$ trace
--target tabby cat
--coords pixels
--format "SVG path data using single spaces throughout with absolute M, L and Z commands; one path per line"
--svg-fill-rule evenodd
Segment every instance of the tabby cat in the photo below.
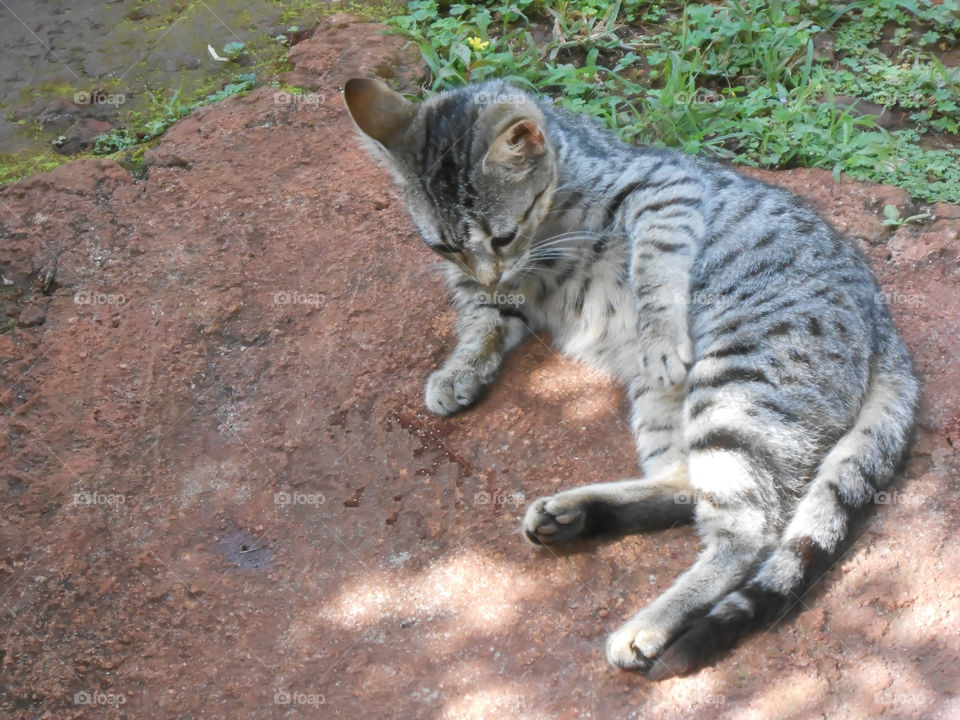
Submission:
M 506 353 L 532 332 L 547 332 L 561 350 L 616 377 L 626 388 L 643 477 L 579 487 L 534 501 L 526 511 L 522 530 L 531 543 L 553 545 L 600 534 L 624 534 L 693 519 L 704 544 L 698 559 L 666 592 L 609 636 L 605 653 L 610 663 L 657 679 L 690 672 L 714 660 L 746 632 L 780 617 L 794 605 L 810 581 L 813 562 L 836 555 L 854 511 L 870 503 L 890 482 L 907 449 L 919 387 L 874 276 L 859 251 L 795 196 L 716 163 L 670 151 L 627 145 L 588 118 L 572 115 L 500 81 L 471 85 L 415 104 L 376 80 L 352 79 L 344 87 L 345 100 L 364 145 L 389 168 L 402 191 L 411 217 L 430 248 L 448 260 L 447 277 L 458 313 L 456 349 L 426 381 L 426 408 L 448 416 L 471 406 L 494 379 Z

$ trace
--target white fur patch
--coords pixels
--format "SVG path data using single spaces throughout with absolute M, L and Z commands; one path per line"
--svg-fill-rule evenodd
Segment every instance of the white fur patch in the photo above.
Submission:
M 712 494 L 722 502 L 735 501 L 756 488 L 758 484 L 748 459 L 740 453 L 723 450 L 703 450 L 690 452 L 689 463 L 690 482 L 696 492 Z

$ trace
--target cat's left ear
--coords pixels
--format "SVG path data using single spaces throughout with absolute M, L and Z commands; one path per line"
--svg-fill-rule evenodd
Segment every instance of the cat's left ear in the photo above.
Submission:
M 526 176 L 533 168 L 537 157 L 547 152 L 545 136 L 539 123 L 534 118 L 523 118 L 514 122 L 496 137 L 483 160 L 484 169 L 505 174 L 519 180 Z
M 345 83 L 343 91 L 345 101 L 351 116 L 359 129 L 366 135 L 390 150 L 409 127 L 416 113 L 416 105 L 394 91 L 381 81 L 362 78 L 352 78 Z

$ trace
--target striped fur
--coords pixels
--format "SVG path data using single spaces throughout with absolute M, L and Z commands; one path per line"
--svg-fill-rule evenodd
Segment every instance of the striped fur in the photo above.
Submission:
M 458 344 L 449 360 L 426 381 L 426 407 L 444 416 L 473 404 L 494 379 L 505 354 L 531 332 L 547 332 L 560 349 L 617 377 L 626 386 L 643 477 L 576 488 L 533 502 L 524 517 L 524 534 L 534 544 L 553 544 L 600 533 L 624 533 L 694 520 L 704 543 L 698 560 L 671 588 L 610 636 L 606 656 L 613 665 L 659 678 L 690 671 L 714 660 L 745 632 L 784 614 L 804 591 L 815 559 L 833 557 L 846 535 L 852 514 L 888 486 L 907 449 L 919 389 L 909 358 L 863 255 L 796 197 L 708 161 L 668 151 L 629 146 L 591 122 L 499 82 L 466 87 L 413 105 L 375 81 L 350 80 L 345 89 L 347 103 L 368 148 L 389 167 L 427 244 L 450 261 L 447 276 L 458 312 Z

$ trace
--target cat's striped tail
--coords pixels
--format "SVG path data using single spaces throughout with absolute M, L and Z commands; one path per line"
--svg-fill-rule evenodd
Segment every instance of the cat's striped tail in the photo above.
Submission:
M 886 346 L 879 356 L 867 395 L 854 425 L 825 457 L 782 535 L 779 543 L 749 579 L 714 605 L 708 613 L 692 621 L 658 659 L 646 675 L 652 679 L 683 675 L 710 663 L 735 645 L 742 636 L 753 630 L 769 626 L 791 610 L 816 578 L 811 571 L 835 556 L 846 534 L 853 513 L 873 501 L 890 483 L 909 446 L 919 389 L 906 349 L 895 332 L 891 332 Z

